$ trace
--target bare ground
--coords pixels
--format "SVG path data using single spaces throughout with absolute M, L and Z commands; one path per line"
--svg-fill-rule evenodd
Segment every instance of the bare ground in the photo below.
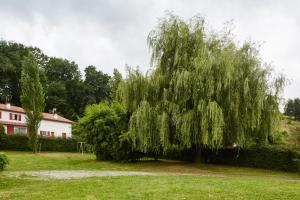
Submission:
M 211 174 L 207 174 L 181 173 L 171 173 L 151 172 L 129 171 L 113 171 L 91 170 L 50 170 L 48 171 L 19 171 L 6 173 L 6 176 L 12 177 L 16 177 L 27 176 L 36 177 L 46 179 L 76 179 L 92 177 L 116 176 L 212 176 Z M 215 176 L 222 177 L 224 176 L 216 175 L 212 175 Z
M 104 177 L 125 176 L 196 176 L 200 177 L 201 176 L 224 177 L 232 177 L 219 174 L 211 173 L 191 173 L 169 172 L 152 172 L 130 171 L 113 171 L 91 170 L 44 170 L 42 171 L 20 171 L 10 172 L 3 174 L 4 176 L 17 178 L 21 178 L 25 176 L 28 177 L 34 177 L 42 179 L 57 179 L 61 180 L 74 179 L 79 179 L 93 177 Z M 286 178 L 282 178 L 283 180 L 295 182 L 300 182 L 300 179 Z M 247 176 L 243 178 L 260 178 L 255 176 L 247 177 Z M 282 179 L 281 177 L 268 177 L 271 178 L 278 179 Z

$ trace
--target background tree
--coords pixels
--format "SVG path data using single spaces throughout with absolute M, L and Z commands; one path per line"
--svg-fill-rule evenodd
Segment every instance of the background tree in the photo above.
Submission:
M 58 114 L 59 114 L 73 120 L 76 120 L 78 115 L 82 114 L 84 105 L 82 104 L 84 96 L 82 92 L 83 87 L 83 83 L 81 79 L 81 75 L 77 64 L 69 61 L 65 59 L 55 58 L 50 58 L 49 60 L 43 68 L 44 73 L 47 78 L 47 83 L 45 87 L 46 102 L 46 111 L 48 112 L 55 108 L 56 108 Z
M 300 99 L 298 98 L 293 99 L 295 100 L 289 99 L 285 107 L 285 114 L 288 116 L 293 117 L 298 120 L 300 120 Z
M 22 44 L 14 43 L 15 42 L 0 41 L 0 102 L 6 102 L 6 100 L 10 101 L 14 105 L 21 106 L 20 97 L 21 88 L 20 87 L 20 83 L 22 67 L 22 62 L 24 58 L 28 56 L 30 52 L 32 52 L 37 61 L 40 68 L 45 65 L 49 58 L 44 54 L 43 54 L 41 50 L 35 47 L 27 47 Z M 40 72 L 40 78 L 43 86 L 47 85 L 46 84 L 46 77 L 42 70 Z
M 85 70 L 85 79 L 84 81 L 86 89 L 86 94 L 87 104 L 99 103 L 99 102 L 109 98 L 110 92 L 110 85 L 109 87 L 110 76 L 106 74 L 105 74 L 100 70 L 98 71 L 95 66 L 88 66 Z
M 21 93 L 21 100 L 22 106 L 26 112 L 27 128 L 29 139 L 30 146 L 33 152 L 37 152 L 37 133 L 42 116 L 42 112 L 44 111 L 44 95 L 42 86 L 40 82 L 39 73 L 39 69 L 37 64 L 33 55 L 29 54 L 29 56 L 25 58 L 22 64 L 21 87 L 22 88 Z
M 22 60 L 29 55 L 30 52 L 28 48 L 21 44 L 14 43 L 12 42 L 0 41 L 0 102 L 6 102 L 7 98 L 11 103 L 15 105 L 20 106 L 20 90 L 21 92 L 20 84 L 20 80 L 22 68 Z

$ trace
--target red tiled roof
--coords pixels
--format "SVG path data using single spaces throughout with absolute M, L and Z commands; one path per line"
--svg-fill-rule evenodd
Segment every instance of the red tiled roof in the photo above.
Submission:
M 8 109 L 6 104 L 0 104 L 0 110 L 12 111 L 13 112 L 25 113 L 25 110 L 24 109 L 20 107 L 14 106 L 12 106 L 11 104 L 10 109 Z
M 47 113 L 43 113 L 43 119 L 46 120 L 62 122 L 67 123 L 72 123 L 74 122 L 61 116 L 57 115 L 56 119 L 54 114 Z M 21 113 L 25 114 L 26 113 L 24 109 L 20 107 L 14 106 L 11 105 L 9 109 L 6 104 L 0 104 L 0 110 L 2 110 L 14 112 Z

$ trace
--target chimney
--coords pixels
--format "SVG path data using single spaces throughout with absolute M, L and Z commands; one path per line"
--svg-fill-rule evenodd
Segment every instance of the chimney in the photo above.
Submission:
M 11 104 L 10 103 L 6 103 L 6 107 L 7 109 L 11 109 Z
M 56 118 L 57 120 L 58 116 L 55 112 L 54 117 L 55 120 Z

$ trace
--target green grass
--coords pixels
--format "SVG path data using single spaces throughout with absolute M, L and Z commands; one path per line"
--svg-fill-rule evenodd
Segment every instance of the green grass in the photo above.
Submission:
M 76 180 L 52 180 L 14 179 L 9 179 L 1 180 L 0 187 L 0 198 L 11 199 L 32 199 L 86 199 L 273 199 L 299 199 L 300 195 L 300 184 L 295 182 L 289 182 L 277 180 L 262 180 L 258 181 L 249 179 L 243 180 L 243 179 L 228 177 L 224 178 L 216 177 L 177 177 L 171 176 L 169 177 L 111 177 L 91 178 Z
M 143 161 L 136 163 L 128 163 L 96 162 L 93 155 L 89 154 L 82 155 L 71 153 L 43 153 L 35 155 L 30 153 L 18 152 L 6 152 L 10 160 L 10 164 L 8 168 L 0 174 L 0 199 L 28 199 L 32 200 L 39 199 L 116 199 L 273 199 L 300 199 L 300 175 L 291 173 L 257 169 L 210 165 L 196 164 L 172 161 L 161 161 L 157 162 L 149 161 Z M 203 176 L 135 176 L 113 177 L 99 177 L 79 179 L 64 180 L 44 179 L 25 176 L 17 178 L 13 177 L 9 177 L 5 174 L 17 171 L 40 170 L 70 170 L 68 169 L 105 170 L 145 171 L 178 173 L 178 172 L 198 174 Z
M 265 177 L 300 178 L 299 174 L 268 170 L 250 168 L 226 166 L 201 164 L 197 164 L 185 162 L 161 160 L 156 162 L 152 160 L 144 160 L 134 163 L 121 163 L 98 161 L 95 160 L 95 156 L 91 154 L 86 154 L 82 155 L 77 153 L 48 153 L 34 154 L 27 152 L 15 152 L 9 151 L 5 152 L 9 158 L 10 164 L 5 171 L 17 171 L 40 170 L 101 170 L 136 171 L 141 171 L 168 172 L 175 173 L 179 172 L 184 173 L 198 173 L 240 176 L 254 176 L 259 178 L 261 176 Z

